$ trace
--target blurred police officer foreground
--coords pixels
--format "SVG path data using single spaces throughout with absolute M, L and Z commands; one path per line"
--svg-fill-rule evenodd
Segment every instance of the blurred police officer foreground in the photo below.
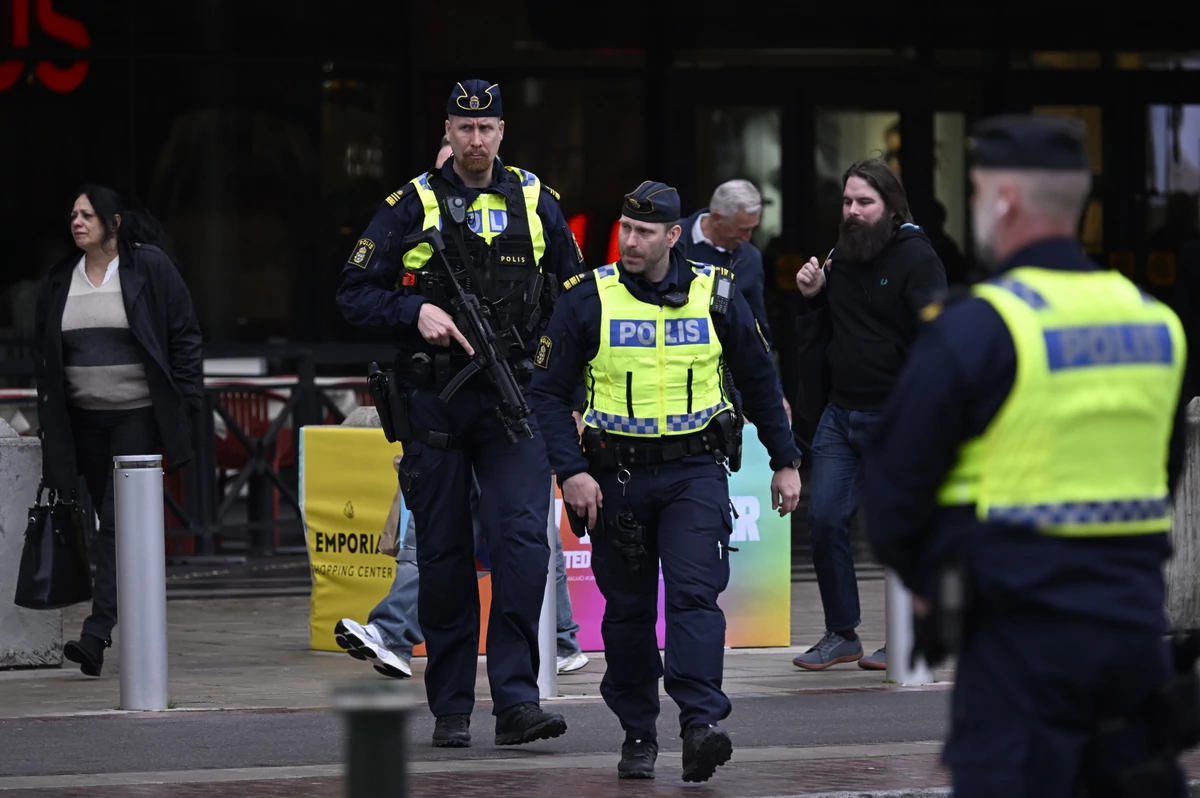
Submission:
M 1116 272 L 1099 268 L 1086 257 L 1075 234 L 1092 180 L 1081 125 L 1056 117 L 1020 116 L 985 120 L 974 134 L 971 171 L 976 249 L 994 276 L 926 309 L 926 320 L 868 453 L 866 492 L 868 533 L 878 556 L 916 595 L 918 650 L 932 663 L 958 652 L 951 732 L 944 754 L 958 798 L 993 796 L 1173 798 L 1187 794 L 1176 754 L 1195 745 L 1200 700 L 1194 667 L 1196 639 L 1166 636 L 1164 565 L 1170 554 L 1171 498 L 1182 467 L 1184 419 L 1179 399 L 1187 352 L 1177 315 Z

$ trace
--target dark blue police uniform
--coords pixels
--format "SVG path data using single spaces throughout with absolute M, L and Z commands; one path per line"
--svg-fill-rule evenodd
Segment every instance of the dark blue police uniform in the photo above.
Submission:
M 701 781 L 712 773 L 689 778 L 689 731 L 711 727 L 729 715 L 732 705 L 721 689 L 726 621 L 716 599 L 728 584 L 731 517 L 727 469 L 708 452 L 692 454 L 662 462 L 632 464 L 625 473 L 593 467 L 581 449 L 577 428 L 571 417 L 576 386 L 601 346 L 601 302 L 591 273 L 561 296 L 546 334 L 549 346 L 540 352 L 530 399 L 542 425 L 551 464 L 561 485 L 581 472 L 590 472 L 602 489 L 605 535 L 610 535 L 614 521 L 625 510 L 647 530 L 646 565 L 634 570 L 611 540 L 592 538 L 592 570 L 606 603 L 602 626 L 607 664 L 600 692 L 627 732 L 627 741 L 655 740 L 660 704 L 657 679 L 664 677 L 666 692 L 679 704 L 684 751 L 684 779 Z M 734 291 L 726 314 L 712 316 L 721 348 L 761 439 L 770 453 L 773 471 L 797 464 L 800 457 L 783 410 L 779 384 L 769 349 L 742 294 Z M 670 251 L 670 270 L 663 281 L 655 285 L 625 272 L 622 262 L 609 266 L 636 300 L 662 308 L 666 296 L 686 297 L 697 272 L 677 250 Z M 656 221 L 678 219 L 678 194 L 659 183 L 646 183 L 635 193 L 643 209 L 649 206 L 646 197 L 659 191 Z M 666 628 L 666 668 L 660 659 L 656 638 L 658 570 L 654 565 L 661 559 L 665 596 Z M 618 447 L 645 445 L 648 439 L 609 434 L 608 440 Z
M 868 532 L 876 554 L 917 595 L 938 600 L 940 575 L 948 564 L 962 562 L 969 587 L 968 617 L 958 661 L 951 732 L 944 754 L 958 798 L 1074 798 L 1078 784 L 1086 784 L 1091 797 L 1118 796 L 1116 775 L 1151 758 L 1154 729 L 1137 711 L 1172 672 L 1165 640 L 1163 564 L 1172 551 L 1166 534 L 1077 538 L 1043 535 L 1034 529 L 978 519 L 975 506 L 938 506 L 936 495 L 965 443 L 983 434 L 1013 391 L 1017 368 L 1016 347 L 1008 327 L 991 303 L 962 293 L 930 308 L 931 322 L 921 331 L 869 450 L 865 465 Z M 977 164 L 988 157 L 1003 158 L 1007 166 L 1031 168 L 1076 156 L 1037 127 L 1025 128 L 1019 121 L 1006 123 L 999 152 L 977 150 Z M 1049 239 L 1033 244 L 1004 261 L 1001 271 L 1024 265 L 1068 272 L 1097 269 L 1073 239 Z M 1170 447 L 1169 479 L 1174 486 L 1182 467 L 1184 416 L 1180 407 Z M 1117 730 L 1100 734 L 1103 723 L 1123 717 L 1132 718 Z M 1184 795 L 1181 778 L 1175 777 L 1175 791 L 1162 796 Z
M 386 199 L 344 265 L 337 301 L 345 318 L 354 325 L 390 334 L 398 349 L 397 376 L 406 388 L 413 439 L 405 441 L 400 483 L 416 522 L 420 579 L 419 612 L 428 650 L 425 684 L 431 711 L 440 721 L 434 744 L 456 746 L 469 742 L 466 725 L 474 704 L 480 618 L 472 536 L 470 493 L 473 469 L 479 484 L 479 513 L 492 562 L 492 597 L 487 644 L 487 665 L 500 744 L 530 741 L 499 733 L 513 709 L 528 716 L 514 721 L 521 728 L 545 723 L 527 712 L 538 703 L 538 624 L 550 553 L 546 533 L 550 470 L 535 418 L 527 419 L 535 437 L 510 441 L 496 411 L 497 400 L 482 376 L 476 375 L 446 402 L 438 392 L 469 361 L 462 349 L 433 346 L 417 331 L 421 306 L 429 301 L 450 311 L 443 265 L 402 241 L 434 223 L 442 230 L 447 255 L 467 289 L 491 301 L 496 331 L 514 326 L 519 334 L 506 340 L 516 376 L 527 387 L 533 345 L 546 323 L 557 286 L 586 267 L 552 190 L 541 183 L 534 221 L 527 213 L 538 178 L 525 170 L 507 169 L 496 157 L 490 186 L 481 191 L 464 185 L 449 158 L 439 171 L 423 175 Z M 455 85 L 446 110 L 451 120 L 502 116 L 499 87 L 473 79 Z M 461 197 L 467 211 L 462 238 L 474 272 L 459 260 L 446 214 L 431 216 L 430 196 Z M 537 255 L 539 225 L 541 242 L 540 270 L 531 267 Z

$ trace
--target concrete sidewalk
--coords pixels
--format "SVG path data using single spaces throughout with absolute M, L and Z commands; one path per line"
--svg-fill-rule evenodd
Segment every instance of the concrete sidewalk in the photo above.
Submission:
M 174 600 L 168 603 L 171 700 L 173 710 L 321 708 L 330 706 L 333 685 L 374 673 L 370 666 L 342 654 L 309 650 L 308 597 Z M 816 642 L 824 631 L 817 586 L 813 583 L 793 584 L 791 633 L 792 648 L 732 649 L 726 653 L 725 689 L 731 696 L 780 694 L 808 691 L 885 689 L 885 673 L 860 670 L 856 665 L 840 665 L 823 672 L 804 672 L 793 666 L 790 659 Z M 0 718 L 40 717 L 117 711 L 119 703 L 119 644 L 115 638 L 100 679 L 84 677 L 71 662 L 60 668 L 0 672 Z M 884 643 L 884 582 L 864 579 L 860 584 L 864 621 L 861 628 L 866 654 Z M 599 699 L 599 683 L 604 671 L 603 654 L 589 654 L 592 660 L 583 670 L 558 677 L 560 699 Z M 66 612 L 67 640 L 75 636 L 88 608 L 79 605 Z M 482 657 L 476 691 L 481 702 L 488 701 L 488 685 Z M 952 680 L 952 668 L 942 668 L 934 674 L 938 683 Z M 413 661 L 414 678 L 420 680 L 425 660 Z

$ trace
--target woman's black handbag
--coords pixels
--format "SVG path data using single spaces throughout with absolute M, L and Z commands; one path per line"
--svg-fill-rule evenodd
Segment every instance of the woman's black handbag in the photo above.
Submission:
M 42 503 L 46 487 L 43 483 L 38 489 L 34 506 L 30 507 L 14 602 L 17 606 L 38 610 L 58 609 L 92 599 L 90 564 L 87 545 L 85 512 L 75 500 L 62 501 L 55 490 L 50 490 L 49 503 Z

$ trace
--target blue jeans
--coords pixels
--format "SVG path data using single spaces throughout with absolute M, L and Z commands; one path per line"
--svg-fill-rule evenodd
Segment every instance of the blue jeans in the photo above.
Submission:
M 580 627 L 573 619 L 572 609 L 566 573 L 561 537 L 555 534 L 556 596 L 557 618 L 557 656 L 562 659 L 581 652 L 576 637 Z
M 416 555 L 415 517 L 410 513 L 401 540 L 401 548 L 397 555 L 395 577 L 389 593 L 371 611 L 368 623 L 375 625 L 388 649 L 405 659 L 411 658 L 413 648 L 425 641 L 418 620 L 418 571 Z M 555 536 L 557 606 L 557 656 L 565 657 L 580 652 L 576 637 L 579 627 L 573 620 L 561 539 Z M 472 482 L 471 505 L 475 546 L 479 548 L 482 532 L 477 516 L 479 492 L 477 483 Z
M 841 632 L 854 630 L 861 622 L 859 596 L 849 532 L 850 522 L 859 507 L 863 492 L 863 451 L 881 417 L 881 413 L 851 410 L 830 403 L 824 411 L 813 439 L 808 521 L 813 560 L 823 606 L 826 631 Z

